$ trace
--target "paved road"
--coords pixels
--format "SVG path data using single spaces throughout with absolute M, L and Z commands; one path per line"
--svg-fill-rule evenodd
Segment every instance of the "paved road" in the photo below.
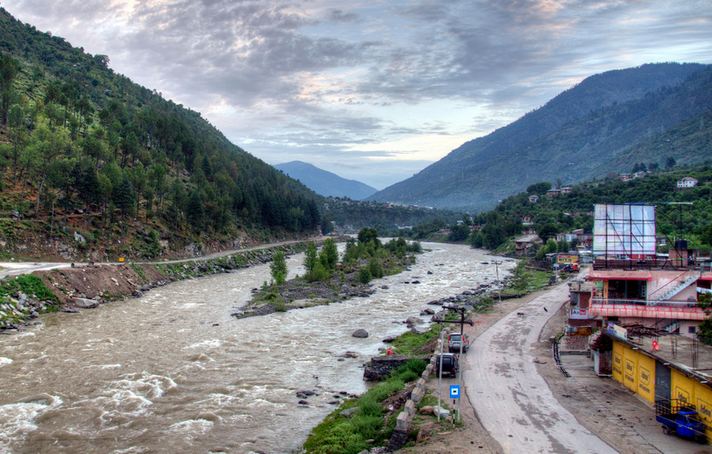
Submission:
M 68 268 L 72 264 L 68 262 L 0 262 L 0 280 L 6 277 L 32 273 L 35 271 L 48 270 L 60 268 Z M 181 259 L 157 261 L 147 261 L 140 262 L 131 261 L 134 263 L 157 264 L 167 264 L 197 261 L 203 261 L 243 252 L 264 249 L 282 245 L 287 245 L 302 242 L 307 240 L 293 240 L 280 242 L 264 244 L 257 246 L 246 248 L 223 251 L 203 256 Z M 117 262 L 98 262 L 94 265 L 121 265 Z M 87 263 L 75 262 L 75 266 L 87 266 Z M 310 240 L 319 241 L 324 237 L 312 238 Z
M 568 298 L 568 285 L 562 284 L 501 319 L 476 339 L 467 357 L 469 369 L 464 378 L 468 397 L 484 427 L 500 444 L 506 453 L 537 452 L 615 453 L 612 448 L 577 422 L 573 415 L 561 406 L 537 371 L 531 346 L 537 342 L 539 335 L 548 319 L 555 314 Z

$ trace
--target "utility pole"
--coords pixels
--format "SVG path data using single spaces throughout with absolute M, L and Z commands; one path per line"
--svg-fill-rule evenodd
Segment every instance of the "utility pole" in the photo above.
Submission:
M 499 278 L 498 266 L 503 263 L 500 261 L 494 260 L 493 263 L 495 264 L 496 272 L 496 276 L 498 292 L 498 302 L 501 303 L 501 292 L 502 286 L 500 285 Z
M 440 421 L 441 407 L 441 396 L 442 388 L 441 384 L 442 380 L 443 354 L 443 343 L 444 345 L 443 337 L 445 330 L 441 330 L 440 335 L 440 354 L 439 359 L 438 384 L 437 388 L 438 390 L 437 394 L 438 398 L 437 411 L 436 409 L 438 423 Z

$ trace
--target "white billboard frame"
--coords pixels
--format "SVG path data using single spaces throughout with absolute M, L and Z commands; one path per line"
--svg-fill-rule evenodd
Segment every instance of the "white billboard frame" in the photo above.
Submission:
M 654 205 L 638 204 L 595 204 L 594 209 L 594 221 L 593 252 L 594 256 L 600 256 L 631 259 L 640 259 L 656 256 L 656 218 Z

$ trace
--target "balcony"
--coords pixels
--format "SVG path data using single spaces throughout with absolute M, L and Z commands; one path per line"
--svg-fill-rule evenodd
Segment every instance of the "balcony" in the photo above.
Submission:
M 641 300 L 593 298 L 589 310 L 590 316 L 642 318 L 648 318 L 682 320 L 696 320 L 700 321 L 707 318 L 707 314 L 698 306 L 696 302 L 676 301 L 651 301 Z

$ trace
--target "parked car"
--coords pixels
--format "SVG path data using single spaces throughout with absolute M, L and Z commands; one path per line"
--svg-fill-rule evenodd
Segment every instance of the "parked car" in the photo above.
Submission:
M 663 432 L 669 435 L 676 435 L 682 438 L 690 439 L 702 443 L 706 443 L 707 439 L 706 434 L 706 425 L 700 419 L 694 405 L 675 399 L 671 400 L 660 400 L 656 401 L 656 421 L 662 424 Z
M 465 334 L 461 335 L 460 333 L 451 333 L 448 337 L 448 351 L 451 353 L 459 353 L 462 345 L 462 352 L 467 354 L 470 344 L 469 337 Z
M 442 361 L 442 376 L 447 376 L 456 377 L 458 372 L 459 367 L 459 363 L 456 355 L 449 353 L 444 353 L 441 355 L 437 355 L 436 358 L 435 370 L 436 376 L 440 373 L 440 364 Z

